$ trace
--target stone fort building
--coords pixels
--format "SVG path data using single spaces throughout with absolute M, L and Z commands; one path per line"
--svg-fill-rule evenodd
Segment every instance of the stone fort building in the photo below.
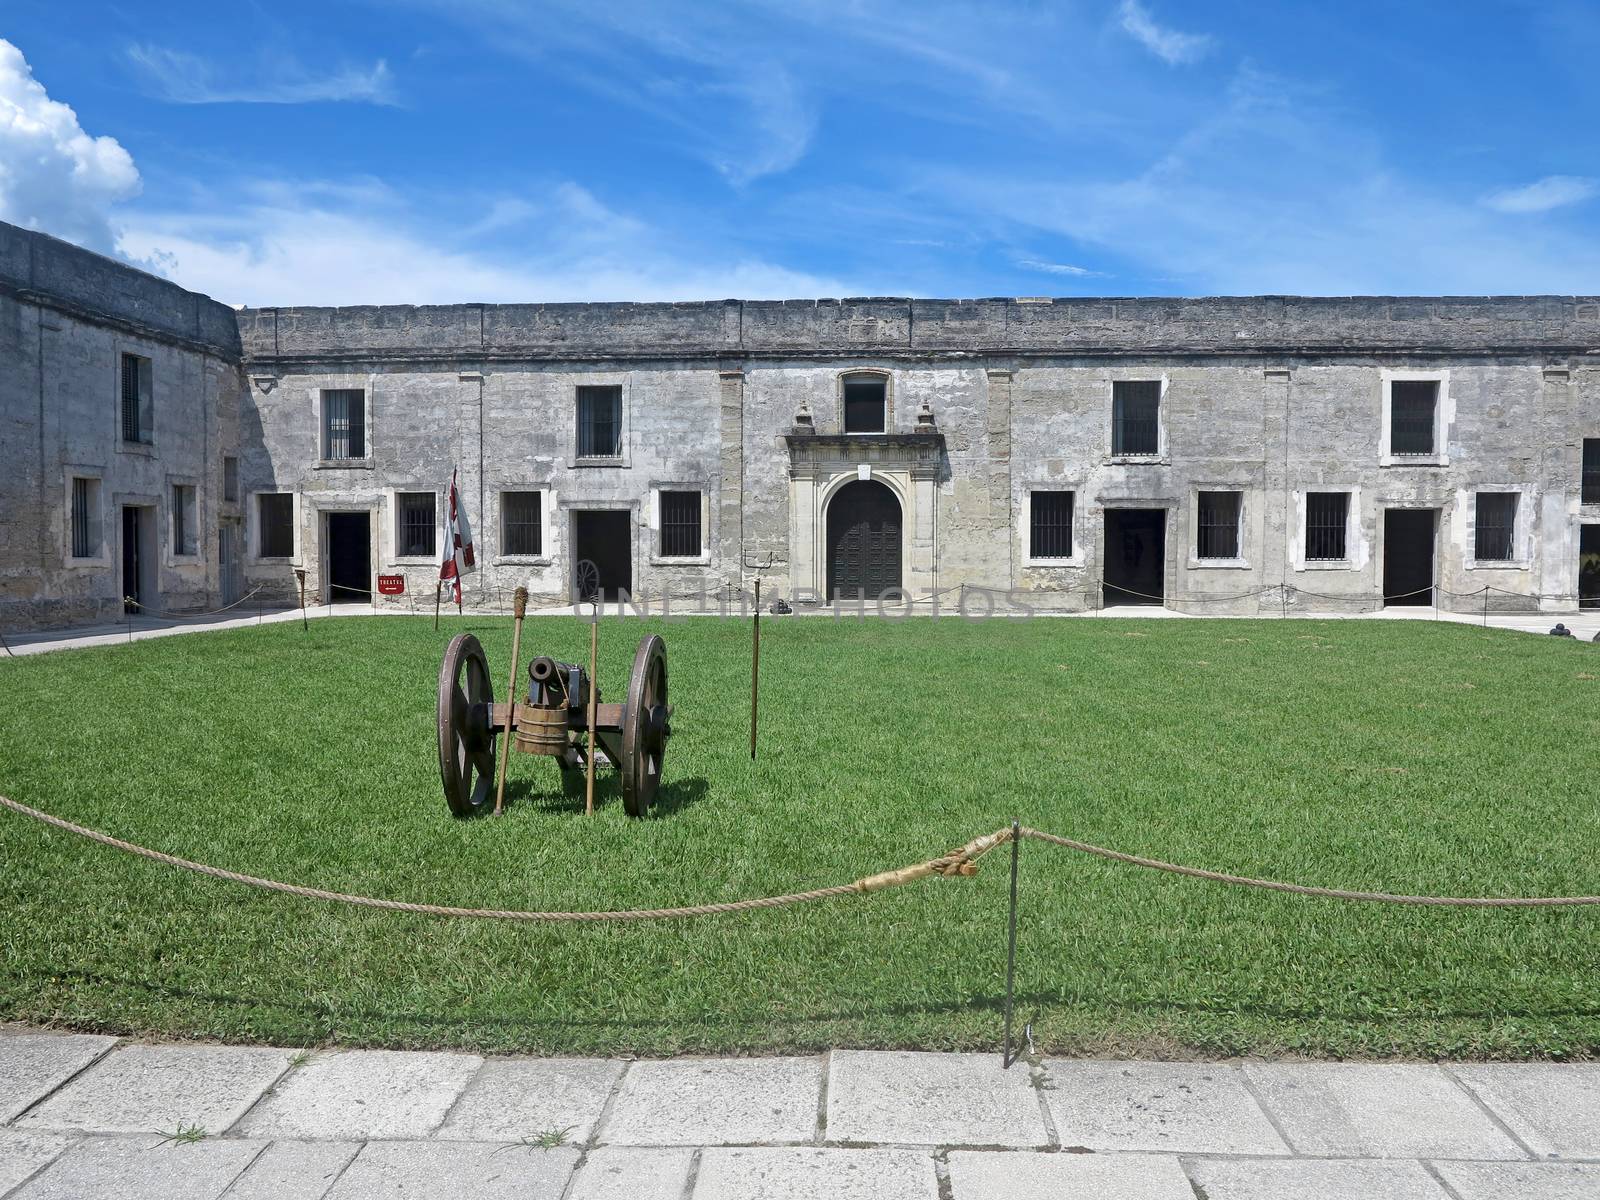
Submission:
M 1564 609 L 1600 600 L 1600 297 L 840 300 L 235 309 L 38 233 L 0 224 L 0 622 L 10 629 L 120 615 L 128 596 L 148 611 L 181 612 L 225 605 L 259 587 L 286 599 L 303 568 L 310 600 L 405 606 L 432 601 L 451 471 L 476 530 L 480 573 L 467 579 L 468 604 L 504 603 L 519 583 L 550 604 L 591 589 L 655 597 L 727 596 L 760 576 L 766 589 L 801 601 L 885 593 L 953 606 L 1071 610 L 1163 600 L 1185 611 L 1349 611 L 1389 603 Z M 375 596 L 377 576 L 405 578 L 404 596 Z

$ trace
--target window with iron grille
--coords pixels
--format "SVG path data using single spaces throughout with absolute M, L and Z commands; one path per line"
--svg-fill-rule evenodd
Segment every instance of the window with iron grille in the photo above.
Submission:
M 428 557 L 436 554 L 436 496 L 432 493 L 397 493 L 397 555 L 404 557 Z
M 1033 491 L 1030 498 L 1030 557 L 1034 559 L 1071 558 L 1073 551 L 1072 523 L 1073 519 L 1074 497 L 1073 491 Z
M 1338 561 L 1348 559 L 1346 542 L 1349 500 L 1349 493 L 1333 493 L 1311 492 L 1306 494 L 1306 560 L 1311 561 Z
M 502 555 L 537 556 L 542 553 L 542 524 L 541 493 L 537 491 L 524 492 L 505 492 L 501 494 L 502 516 Z
M 1476 495 L 1474 555 L 1478 561 L 1506 561 L 1514 558 L 1515 529 L 1518 495 L 1514 493 L 1484 493 Z
M 223 501 L 230 503 L 237 502 L 239 497 L 238 480 L 238 458 L 226 455 L 223 459 Z
M 125 352 L 121 357 L 120 387 L 122 440 L 131 443 L 147 443 L 151 440 L 150 413 L 151 364 L 149 359 Z
M 265 558 L 291 558 L 294 552 L 293 507 L 293 495 L 288 493 L 267 493 L 258 496 L 259 542 L 259 556 Z
M 1118 381 L 1113 383 L 1113 423 L 1112 454 L 1120 456 L 1155 455 L 1159 453 L 1159 410 L 1162 384 L 1158 381 Z
M 661 538 L 661 557 L 699 557 L 701 553 L 701 494 L 697 491 L 661 491 L 660 496 Z
M 99 556 L 100 550 L 99 510 L 99 480 L 77 477 L 72 479 L 71 512 L 71 556 L 75 558 L 94 558 Z
M 1586 504 L 1600 504 L 1600 438 L 1583 439 L 1582 480 L 1581 503 Z
M 580 386 L 577 390 L 578 411 L 577 458 L 615 458 L 621 456 L 622 414 L 622 388 L 618 386 Z
M 1435 430 L 1437 401 L 1439 385 L 1437 381 L 1393 381 L 1390 385 L 1390 453 L 1397 456 L 1422 456 L 1435 454 Z
M 1237 491 L 1205 491 L 1198 494 L 1197 557 L 1201 559 L 1237 559 L 1239 555 L 1239 534 L 1242 494 Z
M 366 457 L 365 436 L 365 395 L 362 389 L 336 389 L 322 391 L 323 443 L 323 459 L 330 460 L 359 459 Z
M 190 485 L 174 484 L 171 490 L 172 552 L 175 556 L 194 556 L 198 554 L 197 523 L 195 488 Z
M 843 384 L 844 416 L 844 432 L 849 433 L 883 433 L 886 429 L 887 380 L 880 376 L 845 377 Z

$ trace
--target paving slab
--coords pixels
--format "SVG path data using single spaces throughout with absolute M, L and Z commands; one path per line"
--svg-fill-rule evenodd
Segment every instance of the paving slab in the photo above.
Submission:
M 1397 1158 L 1526 1159 L 1527 1155 L 1479 1108 L 1470 1095 L 1441 1069 L 1429 1065 L 1346 1063 L 1298 1064 L 1249 1064 L 1242 1068 L 1297 1153 L 1333 1157 Z
M 1062 1146 L 1103 1150 L 1180 1152 L 1185 1153 L 1286 1155 L 1290 1152 L 1234 1067 L 1219 1064 L 1073 1061 L 1046 1063 L 1047 1080 L 1044 1093 Z
M 0 1131 L 0 1195 L 19 1184 L 58 1157 L 77 1140 L 69 1135 Z
M 953 1200 L 1184 1200 L 1195 1200 L 1195 1193 L 1176 1158 L 1138 1154 L 1103 1154 L 1045 1153 L 1034 1151 L 1001 1152 L 953 1151 L 948 1158 Z
M 227 1200 L 321 1200 L 362 1147 L 359 1142 L 321 1141 L 278 1141 L 267 1146 L 226 1194 Z
M 1420 1163 L 1408 1161 L 1352 1160 L 1201 1160 L 1186 1161 L 1189 1176 L 1206 1200 L 1406 1200 L 1451 1200 L 1448 1194 Z
M 701 1145 L 812 1142 L 823 1075 L 820 1058 L 759 1058 L 755 1059 L 643 1061 L 630 1064 L 608 1118 L 598 1136 L 608 1144 L 645 1145 Z
M 685 1194 L 695 1151 L 689 1148 L 637 1147 L 609 1146 L 595 1149 L 586 1156 L 572 1184 L 566 1200 L 681 1200 Z
M 694 1191 L 695 1200 L 812 1200 L 938 1200 L 938 1184 L 931 1150 L 883 1149 L 830 1149 L 807 1147 L 711 1148 L 704 1151 Z
M 998 1055 L 909 1052 L 834 1051 L 829 1060 L 826 1141 L 944 1145 L 1045 1146 L 1049 1141 L 1039 1100 L 1025 1062 L 1003 1071 Z
M 1600 1158 L 1600 1064 L 1479 1064 L 1450 1068 L 1510 1130 L 1538 1155 L 1566 1158 Z
M 114 1197 L 118 1200 L 216 1200 L 264 1148 L 262 1142 L 231 1139 L 212 1139 L 185 1145 L 157 1144 L 150 1137 L 91 1137 L 79 1142 L 38 1175 L 9 1196 L 7 1200 L 82 1200 Z
M 565 1141 L 581 1144 L 588 1141 L 610 1093 L 625 1069 L 623 1062 L 600 1059 L 498 1059 L 486 1061 L 453 1108 L 437 1135 L 441 1138 L 484 1141 L 499 1140 L 514 1141 L 546 1131 L 565 1131 Z
M 8 1032 L 0 1035 L 0 1124 L 10 1121 L 89 1065 L 115 1045 L 117 1039 L 103 1036 Z
M 288 1074 L 240 1125 L 240 1132 L 259 1137 L 357 1140 L 430 1136 L 440 1125 L 483 1062 L 475 1055 L 405 1051 L 357 1050 L 317 1055 Z
M 28 1129 L 78 1129 L 106 1133 L 171 1132 L 181 1125 L 196 1126 L 213 1136 L 231 1128 L 289 1068 L 290 1053 L 282 1049 L 191 1045 L 124 1045 L 111 1053 L 19 1119 L 16 1127 Z
M 1600 1195 L 1600 1164 L 1540 1163 L 1477 1163 L 1440 1161 L 1433 1164 L 1438 1173 L 1454 1190 L 1459 1200 L 1593 1200 Z
M 493 1143 L 431 1141 L 427 1142 L 371 1142 L 364 1147 L 326 1195 L 329 1200 L 560 1200 L 580 1153 L 570 1146 L 543 1150 Z

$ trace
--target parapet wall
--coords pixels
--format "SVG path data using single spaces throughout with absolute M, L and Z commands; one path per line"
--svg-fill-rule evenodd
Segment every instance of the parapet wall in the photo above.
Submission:
M 1600 353 L 1600 297 L 1329 298 L 1264 296 L 1239 298 L 1027 299 L 931 300 L 876 298 L 834 300 L 340 307 L 242 309 L 236 314 L 247 360 L 539 359 L 595 360 L 804 355 L 809 356 L 1019 354 L 1347 353 L 1376 352 Z

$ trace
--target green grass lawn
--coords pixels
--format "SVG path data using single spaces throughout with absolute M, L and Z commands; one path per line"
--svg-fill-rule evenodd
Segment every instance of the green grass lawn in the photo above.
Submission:
M 1027 824 L 1129 851 L 1233 872 L 1345 887 L 1459 895 L 1600 893 L 1600 815 L 1594 753 L 1600 720 L 1600 646 L 1422 622 L 1017 620 L 873 622 L 796 619 L 764 621 L 762 757 L 748 760 L 749 624 L 728 621 L 604 622 L 600 673 L 607 700 L 621 700 L 636 640 L 649 628 L 666 634 L 675 716 L 661 805 L 649 821 L 628 820 L 609 771 L 591 820 L 548 759 L 514 756 L 505 818 L 453 821 L 439 792 L 433 724 L 438 659 L 451 632 L 470 627 L 484 642 L 499 689 L 509 665 L 509 619 L 392 619 L 283 624 L 0 662 L 0 793 L 147 845 L 238 870 L 331 889 L 473 907 L 577 909 L 676 905 L 810 889 L 924 859 L 1020 817 Z M 359 910 L 249 890 L 132 858 L 0 811 L 0 1017 L 107 1031 L 269 1041 L 592 1053 L 888 1047 L 997 1048 L 1004 977 L 1006 853 L 986 857 L 979 875 L 785 910 L 673 923 L 560 926 L 455 921 Z M 1600 1052 L 1600 910 L 1417 910 L 1297 898 L 1169 877 L 1030 843 L 1022 848 L 1019 1014 L 1052 1052 L 1580 1057 Z M 587 625 L 552 617 L 528 622 L 523 653 L 586 658 Z

